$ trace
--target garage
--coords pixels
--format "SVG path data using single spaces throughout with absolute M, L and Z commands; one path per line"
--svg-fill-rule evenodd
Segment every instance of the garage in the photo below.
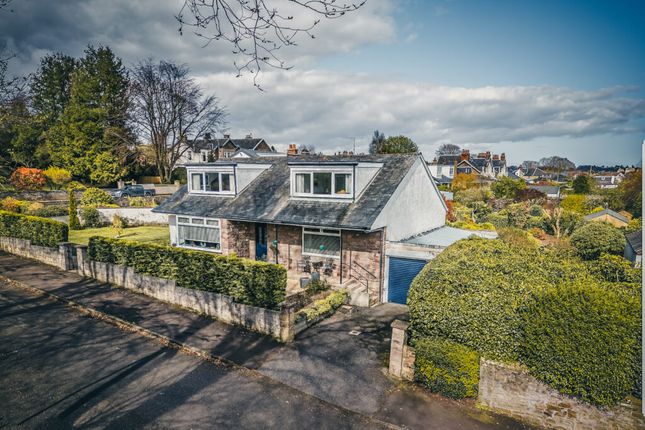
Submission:
M 388 301 L 395 303 L 406 304 L 408 292 L 411 284 L 413 280 L 416 276 L 426 264 L 426 260 L 422 260 L 396 257 L 389 257 L 388 278 Z

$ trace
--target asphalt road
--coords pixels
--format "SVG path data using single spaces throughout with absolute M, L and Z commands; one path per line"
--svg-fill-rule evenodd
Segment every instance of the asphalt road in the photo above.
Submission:
M 380 423 L 341 409 L 282 384 L 248 371 L 213 364 L 162 346 L 154 341 L 119 329 L 104 322 L 84 316 L 56 302 L 29 295 L 25 291 L 0 283 L 0 428 L 102 428 L 117 429 L 140 428 L 334 428 L 381 428 Z

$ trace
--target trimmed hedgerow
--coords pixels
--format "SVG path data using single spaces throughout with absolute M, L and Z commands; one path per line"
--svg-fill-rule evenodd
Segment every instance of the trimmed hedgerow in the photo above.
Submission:
M 68 227 L 64 223 L 49 219 L 25 215 L 4 211 L 0 211 L 0 236 L 11 237 L 30 240 L 32 244 L 37 245 L 51 247 L 56 247 L 58 243 L 68 241 Z
M 571 236 L 571 243 L 574 247 L 582 259 L 587 260 L 594 260 L 604 253 L 623 255 L 626 240 L 622 232 L 616 228 L 609 224 L 601 222 L 590 222 L 585 225 L 577 229 Z
M 324 316 L 329 315 L 345 303 L 349 297 L 349 291 L 342 289 L 333 292 L 326 297 L 315 302 L 299 311 L 297 315 L 307 319 L 308 322 Z
M 576 282 L 554 286 L 534 293 L 521 312 L 523 332 L 520 354 L 520 359 L 534 376 L 563 393 L 597 405 L 612 405 L 631 394 L 640 395 L 640 366 L 641 350 L 640 333 L 641 315 L 640 294 L 631 294 L 626 290 L 591 284 Z
M 410 326 L 413 338 L 434 337 L 443 337 L 474 349 L 490 358 L 506 361 L 517 361 L 520 324 L 518 309 L 531 291 L 549 286 L 561 281 L 587 277 L 587 268 L 581 261 L 563 258 L 555 252 L 532 247 L 521 247 L 498 240 L 471 238 L 453 244 L 426 265 L 412 283 L 408 298 L 410 317 Z
M 475 350 L 449 340 L 438 338 L 424 338 L 415 341 L 415 379 L 432 391 L 451 398 L 475 397 L 477 395 L 479 379 L 479 355 Z
M 275 309 L 286 298 L 286 269 L 279 265 L 239 258 L 235 256 L 224 256 L 202 251 L 195 251 L 160 245 L 139 243 L 101 237 L 92 237 L 89 241 L 88 255 L 91 260 L 128 266 L 132 268 L 138 273 L 176 280 L 177 286 L 224 294 L 231 297 L 237 302 L 265 308 Z

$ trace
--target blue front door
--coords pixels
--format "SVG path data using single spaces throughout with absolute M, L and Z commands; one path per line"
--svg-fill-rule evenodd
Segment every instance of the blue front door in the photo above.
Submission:
M 410 259 L 389 257 L 389 263 L 388 286 L 388 301 L 402 304 L 406 304 L 408 292 L 411 284 L 416 275 L 422 270 L 427 261 Z
M 256 254 L 256 260 L 260 260 L 265 261 L 267 257 L 267 225 L 256 223 L 255 226 L 255 232 Z

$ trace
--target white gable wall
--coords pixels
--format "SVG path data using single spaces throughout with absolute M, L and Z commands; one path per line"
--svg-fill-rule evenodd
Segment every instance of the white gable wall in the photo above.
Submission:
M 372 229 L 386 228 L 388 241 L 399 241 L 415 235 L 444 225 L 447 211 L 442 198 L 428 171 L 424 165 L 425 161 L 419 156 L 373 224 Z

